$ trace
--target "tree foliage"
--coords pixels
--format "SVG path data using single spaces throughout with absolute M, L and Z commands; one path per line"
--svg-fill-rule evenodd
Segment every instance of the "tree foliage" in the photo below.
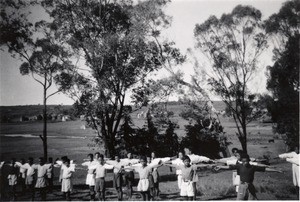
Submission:
M 268 32 L 277 43 L 273 51 L 273 59 L 275 62 L 272 66 L 268 66 L 268 74 L 267 89 L 272 92 L 273 99 L 270 104 L 271 106 L 269 110 L 272 115 L 272 119 L 277 123 L 276 132 L 281 134 L 285 134 L 286 144 L 292 148 L 293 147 L 299 145 L 299 60 L 300 56 L 299 47 L 300 32 L 299 21 L 300 5 L 299 1 L 293 0 L 284 3 L 278 13 L 271 15 L 265 22 L 266 31 Z
M 29 21 L 28 17 L 30 14 L 29 10 L 33 8 L 37 5 L 37 1 L 18 1 L 10 0 L 8 1 L 1 1 L 2 8 L 1 11 L 1 17 L 0 30 L 1 28 L 0 43 L 0 47 L 6 47 L 9 53 L 14 57 L 23 61 L 19 69 L 22 75 L 29 75 L 43 87 L 43 103 L 44 107 L 43 116 L 44 123 L 43 128 L 43 135 L 40 135 L 43 143 L 44 157 L 47 158 L 47 99 L 60 91 L 60 89 L 54 92 L 49 93 L 49 88 L 57 81 L 61 73 L 65 73 L 73 67 L 67 60 L 69 56 L 68 52 L 64 50 L 61 46 L 56 44 L 53 39 L 54 33 L 49 28 L 47 22 L 43 21 L 36 22 L 34 25 Z
M 208 81 L 215 93 L 220 96 L 225 103 L 236 124 L 237 130 L 237 135 L 245 152 L 247 151 L 247 124 L 253 120 L 253 103 L 255 95 L 251 93 L 249 86 L 249 82 L 253 76 L 258 66 L 259 57 L 267 47 L 267 37 L 262 28 L 261 15 L 260 11 L 250 6 L 242 6 L 240 5 L 234 8 L 232 12 L 228 14 L 224 14 L 219 18 L 212 16 L 202 24 L 197 24 L 194 30 L 194 34 L 196 39 L 196 48 L 198 49 L 212 61 L 212 73 L 206 72 L 209 77 Z
M 223 139 L 225 134 L 222 127 L 220 122 L 216 118 L 212 118 L 209 107 L 198 102 L 193 101 L 189 101 L 184 104 L 186 108 L 180 114 L 181 117 L 189 121 L 189 125 L 185 125 L 186 135 L 182 139 L 180 145 L 182 149 L 186 147 L 191 149 L 194 153 L 210 157 L 211 158 L 220 158 L 219 153 L 224 149 L 223 147 L 227 148 L 228 144 L 227 140 Z M 225 143 L 225 145 L 222 144 Z
M 56 32 L 57 40 L 62 41 L 71 49 L 76 56 L 84 60 L 86 66 L 77 69 L 70 75 L 65 74 L 61 78 L 61 84 L 63 84 L 64 90 L 76 99 L 76 106 L 89 118 L 88 121 L 90 126 L 97 130 L 99 138 L 102 138 L 108 156 L 114 155 L 117 143 L 115 138 L 122 122 L 125 116 L 124 104 L 126 95 L 136 85 L 143 82 L 144 78 L 151 72 L 155 71 L 161 67 L 161 54 L 170 52 L 172 44 L 164 43 L 163 47 L 158 47 L 154 39 L 160 35 L 160 30 L 168 26 L 169 21 L 167 17 L 163 12 L 162 7 L 168 2 L 163 0 L 151 1 L 145 1 L 135 4 L 129 1 L 110 2 L 106 1 L 68 1 L 48 0 L 43 2 L 49 14 L 54 19 L 51 28 Z
M 298 33 L 295 37 L 290 37 L 286 45 L 285 50 L 281 55 L 281 57 L 276 60 L 274 65 L 268 67 L 269 73 L 269 77 L 267 83 L 267 87 L 273 94 L 274 99 L 273 106 L 272 116 L 273 120 L 277 123 L 276 131 L 282 134 L 286 134 L 286 144 L 292 148 L 293 147 L 299 144 L 299 57 L 300 59 L 299 50 L 299 42 L 300 36 Z

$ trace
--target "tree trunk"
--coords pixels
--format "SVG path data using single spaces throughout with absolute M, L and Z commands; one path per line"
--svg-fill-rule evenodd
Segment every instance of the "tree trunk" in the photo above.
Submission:
M 43 96 L 44 100 L 43 103 L 44 107 L 43 114 L 44 117 L 43 122 L 43 136 L 42 140 L 43 144 L 43 150 L 45 161 L 47 161 L 47 156 L 48 158 L 47 153 L 47 102 L 46 102 L 47 100 L 46 95 L 47 97 L 46 92 L 46 87 L 44 87 L 44 98 Z
M 247 134 L 246 127 L 245 123 L 242 127 L 243 131 L 243 136 L 241 137 L 243 137 L 241 142 L 242 148 L 244 153 L 247 153 Z

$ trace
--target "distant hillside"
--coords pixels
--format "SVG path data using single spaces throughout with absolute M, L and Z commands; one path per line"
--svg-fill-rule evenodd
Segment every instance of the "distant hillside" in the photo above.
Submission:
M 0 106 L 0 116 L 2 121 L 3 119 L 3 117 L 9 117 L 10 120 L 14 122 L 17 121 L 19 121 L 20 117 L 25 116 L 36 116 L 43 113 L 43 105 L 22 105 L 18 106 Z M 72 105 L 48 105 L 48 114 L 55 113 L 62 113 L 65 111 L 69 111 L 72 109 Z
M 20 117 L 25 116 L 36 116 L 43 113 L 43 105 L 22 105 L 20 106 L 0 106 L 0 116 L 1 120 L 8 117 L 12 122 L 16 122 L 20 120 Z M 54 113 L 57 114 L 61 113 L 63 114 L 67 114 L 63 112 L 66 112 L 72 110 L 72 105 L 48 105 L 48 114 Z M 179 113 L 183 110 L 183 105 L 178 104 L 178 102 L 170 102 L 172 103 L 168 103 L 168 110 L 173 111 L 175 115 L 175 117 L 173 118 L 178 118 Z M 225 110 L 225 103 L 221 101 L 214 101 L 213 104 L 217 111 L 220 111 Z M 132 114 L 134 116 L 141 111 L 146 110 L 144 109 L 139 110 L 139 111 Z

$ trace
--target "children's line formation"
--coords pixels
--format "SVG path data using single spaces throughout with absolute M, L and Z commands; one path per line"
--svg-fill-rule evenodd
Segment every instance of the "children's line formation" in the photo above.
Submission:
M 154 151 L 149 157 L 143 156 L 134 159 L 132 154 L 128 153 L 126 158 L 121 159 L 118 154 L 113 159 L 108 159 L 98 152 L 94 154 L 88 154 L 86 159 L 83 160 L 83 163 L 77 164 L 66 156 L 61 157 L 53 162 L 52 158 L 46 163 L 43 157 L 39 158 L 38 164 L 34 164 L 34 160 L 30 157 L 26 163 L 23 158 L 20 163 L 13 159 L 9 162 L 1 162 L 0 169 L 5 165 L 9 167 L 9 171 L 8 176 L 3 176 L 1 171 L 1 178 L 7 177 L 8 184 L 1 184 L 1 186 L 9 185 L 10 191 L 10 200 L 17 200 L 16 195 L 16 187 L 19 183 L 22 188 L 22 192 L 26 191 L 30 192 L 31 200 L 35 200 L 36 191 L 40 196 L 39 200 L 46 200 L 47 192 L 53 192 L 53 168 L 60 168 L 59 182 L 61 183 L 61 191 L 64 196 L 64 200 L 71 200 L 71 194 L 73 190 L 73 174 L 79 169 L 83 169 L 87 171 L 85 183 L 89 188 L 89 196 L 91 201 L 97 200 L 102 201 L 106 200 L 106 178 L 108 169 L 113 171 L 113 186 L 116 191 L 118 200 L 132 200 L 134 181 L 134 172 L 138 173 L 139 177 L 139 181 L 137 185 L 137 192 L 140 194 L 143 201 L 154 200 L 160 200 L 159 179 L 158 168 L 163 165 L 175 168 L 178 182 L 179 195 L 185 200 L 196 200 L 197 193 L 196 184 L 199 179 L 197 173 L 204 168 L 216 171 L 223 169 L 228 169 L 233 170 L 233 184 L 236 188 L 237 196 L 237 200 L 253 200 L 257 199 L 255 188 L 253 184 L 255 172 L 261 172 L 265 171 L 274 172 L 283 172 L 270 166 L 258 162 L 236 148 L 231 149 L 233 154 L 231 157 L 214 160 L 204 156 L 193 154 L 189 148 L 185 148 L 183 152 L 178 152 L 178 156 L 172 157 L 156 158 Z M 293 174 L 293 183 L 299 190 L 299 150 L 297 147 L 294 152 L 287 153 L 279 155 L 279 158 L 283 158 L 293 164 L 292 170 Z M 127 197 L 123 198 L 123 185 L 126 186 L 125 192 Z M 3 197 L 3 192 L 0 196 Z

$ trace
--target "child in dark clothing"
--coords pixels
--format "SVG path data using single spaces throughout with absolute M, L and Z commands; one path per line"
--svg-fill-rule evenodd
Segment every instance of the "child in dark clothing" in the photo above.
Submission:
M 257 200 L 256 192 L 255 188 L 253 184 L 254 178 L 254 173 L 258 171 L 259 172 L 269 171 L 270 172 L 277 172 L 281 173 L 283 172 L 275 169 L 252 165 L 250 163 L 250 159 L 248 154 L 241 154 L 241 162 L 243 163 L 237 163 L 236 165 L 224 166 L 220 166 L 220 168 L 227 169 L 236 169 L 237 171 L 240 175 L 240 182 L 238 190 L 237 199 L 238 200 Z

